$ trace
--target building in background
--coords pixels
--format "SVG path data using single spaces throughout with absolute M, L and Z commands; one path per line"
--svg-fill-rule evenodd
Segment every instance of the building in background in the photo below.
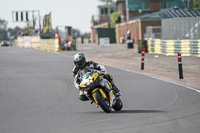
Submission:
M 95 39 L 97 38 L 96 31 L 97 28 L 110 28 L 110 15 L 111 15 L 113 11 L 117 11 L 121 13 L 120 18 L 121 16 L 121 24 L 118 24 L 118 28 L 120 26 L 127 27 L 125 28 L 120 28 L 119 32 L 117 33 L 116 31 L 117 42 L 118 44 L 118 35 L 124 34 L 125 31 L 122 30 L 131 30 L 127 28 L 129 27 L 132 31 L 137 32 L 144 31 L 145 32 L 146 27 L 142 27 L 140 26 L 142 25 L 138 23 L 138 27 L 143 28 L 143 30 L 137 30 L 128 24 L 129 23 L 139 19 L 142 18 L 146 15 L 147 16 L 152 13 L 157 12 L 171 8 L 176 7 L 180 8 L 181 9 L 192 9 L 193 7 L 193 0 L 113 0 L 113 4 L 111 5 L 99 6 L 99 15 L 98 20 L 96 20 L 92 19 L 91 24 L 91 40 L 94 44 L 97 40 Z M 150 26 L 161 26 L 161 21 L 156 18 L 157 19 L 150 17 L 148 22 L 146 21 L 145 25 Z M 141 36 L 141 34 L 139 35 L 135 35 L 134 39 L 140 39 L 143 37 L 143 33 Z M 144 17 L 146 18 L 145 21 L 149 18 L 148 17 Z M 152 21 L 156 20 L 156 24 Z
M 175 6 L 181 8 L 185 8 L 192 9 L 193 7 L 193 0 L 114 0 L 114 1 L 116 4 L 117 9 L 116 10 L 121 12 L 121 18 L 122 22 L 127 21 L 131 18 L 137 16 L 148 13 L 151 13 L 159 11 L 165 9 L 171 8 Z
M 98 42 L 97 37 L 98 39 L 97 35 L 96 28 L 110 28 L 111 14 L 114 12 L 116 12 L 116 5 L 114 4 L 108 4 L 104 5 L 98 6 L 98 12 L 99 10 L 98 15 L 99 13 L 97 21 L 96 19 L 95 21 L 94 16 L 92 17 L 91 24 L 91 42 L 94 43 Z
M 116 11 L 116 7 L 115 4 L 111 4 L 109 5 L 104 5 L 98 6 L 99 13 L 98 20 L 98 24 L 100 24 L 110 22 L 110 17 L 112 13 Z

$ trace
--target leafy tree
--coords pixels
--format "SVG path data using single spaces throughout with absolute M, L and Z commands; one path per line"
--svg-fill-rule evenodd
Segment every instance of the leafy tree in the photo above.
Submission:
M 14 29 L 10 28 L 7 28 L 7 26 L 8 22 L 5 20 L 0 19 L 0 40 L 12 40 L 17 38 L 19 30 L 20 31 L 26 31 L 27 27 L 23 28 L 23 29 L 19 27 L 15 27 Z
M 14 29 L 10 28 L 8 28 L 7 33 L 9 39 L 12 40 L 17 38 L 18 34 L 19 31 L 22 30 L 20 27 L 15 27 Z
M 111 28 L 115 28 L 116 24 L 121 22 L 121 16 L 120 18 L 121 13 L 119 12 L 115 12 L 111 14 Z
M 7 26 L 8 22 L 5 20 L 0 19 L 0 40 L 7 40 L 8 39 L 7 32 Z
M 8 40 L 7 32 L 5 30 L 1 29 L 0 30 L 0 40 Z
M 9 23 L 5 20 L 2 20 L 0 17 L 0 29 L 2 29 L 6 30 L 7 29 L 7 25 Z
M 76 38 L 76 37 L 80 37 L 81 35 L 81 34 L 80 30 L 76 29 L 73 28 L 72 31 L 72 36 Z
M 1 29 L 0 30 L 0 40 L 8 40 L 7 33 L 5 30 Z
M 90 33 L 85 33 L 81 34 L 81 37 L 86 38 L 90 38 Z
M 193 0 L 194 9 L 199 10 L 200 10 L 200 0 Z

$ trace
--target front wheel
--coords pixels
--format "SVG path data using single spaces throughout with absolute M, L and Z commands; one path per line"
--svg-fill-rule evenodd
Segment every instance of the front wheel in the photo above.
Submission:
M 107 102 L 106 99 L 103 98 L 99 92 L 100 91 L 95 91 L 93 94 L 98 103 L 98 105 L 105 111 L 103 112 L 110 113 L 111 112 L 111 108 L 108 100 Z

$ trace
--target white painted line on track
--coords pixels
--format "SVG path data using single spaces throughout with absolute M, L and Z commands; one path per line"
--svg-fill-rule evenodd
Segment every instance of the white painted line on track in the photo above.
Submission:
M 113 66 L 112 66 L 105 64 L 106 65 L 110 67 L 116 68 L 121 70 L 134 73 L 144 75 L 158 80 L 163 81 L 177 85 L 188 88 L 189 89 L 193 90 L 199 93 L 200 93 L 200 90 L 187 86 L 174 82 L 166 80 L 160 79 L 151 75 L 149 75 L 137 72 L 130 70 L 128 70 L 121 68 Z
M 73 56 L 66 55 L 61 53 L 55 52 L 54 51 L 55 54 L 66 57 L 71 58 L 73 58 Z
M 173 90 L 173 92 L 175 96 L 175 97 L 171 102 L 166 105 L 163 105 L 166 107 L 174 103 L 175 102 L 177 102 L 175 101 L 179 98 L 178 97 L 177 93 Z
M 149 75 L 142 73 L 137 72 L 130 70 L 125 69 L 118 67 L 109 65 L 107 64 L 101 63 L 99 64 L 103 64 L 107 66 L 119 69 L 125 71 L 134 73 L 143 75 L 149 77 L 162 81 L 163 81 L 177 85 L 190 89 L 195 91 L 199 93 L 200 93 L 200 90 L 187 86 L 174 82 L 166 80 L 160 79 L 151 75 Z M 71 56 L 65 55 L 64 54 L 55 52 L 57 54 L 65 57 L 72 58 Z

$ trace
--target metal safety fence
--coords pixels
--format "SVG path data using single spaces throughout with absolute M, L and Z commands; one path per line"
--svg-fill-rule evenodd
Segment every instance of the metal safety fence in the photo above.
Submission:
M 170 39 L 171 40 L 181 40 L 186 39 L 193 40 L 200 39 L 200 17 L 189 17 L 185 18 L 178 18 L 162 19 L 162 27 L 161 25 L 162 30 L 161 34 L 161 38 L 166 40 Z
M 167 40 L 196 40 L 200 39 L 200 17 L 188 17 L 186 18 L 177 18 L 163 19 L 162 18 L 161 23 L 162 21 L 161 26 L 150 26 L 146 27 L 146 33 L 144 34 L 144 38 L 162 39 Z

